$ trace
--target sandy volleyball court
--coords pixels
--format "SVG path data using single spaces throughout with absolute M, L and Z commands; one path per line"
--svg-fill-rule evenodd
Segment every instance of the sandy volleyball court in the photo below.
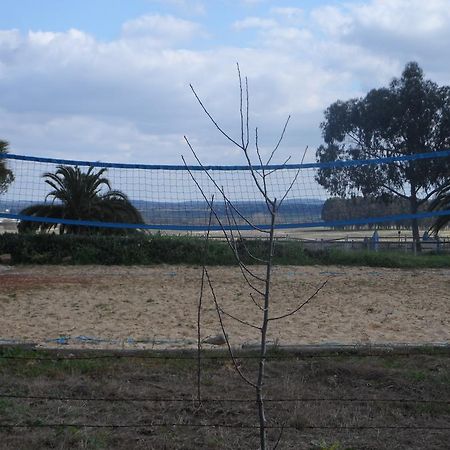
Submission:
M 143 347 L 150 348 L 194 346 L 197 332 L 196 322 L 201 272 L 201 268 L 178 266 L 132 267 L 86 266 L 32 266 L 14 267 L 0 266 L 0 341 L 19 340 L 32 341 L 44 346 Z M 273 280 L 273 314 L 278 315 L 288 312 L 311 295 L 324 280 L 329 280 L 324 289 L 299 313 L 281 321 L 270 323 L 269 339 L 284 344 L 337 343 L 425 343 L 450 341 L 450 269 L 413 270 L 368 268 L 283 266 L 275 268 Z M 257 326 L 260 312 L 248 296 L 249 289 L 236 268 L 211 267 L 210 272 L 222 309 Z M 233 345 L 257 343 L 259 331 L 225 318 L 225 323 Z M 220 328 L 211 296 L 207 294 L 203 300 L 202 327 L 204 336 L 217 333 Z M 263 268 L 254 268 L 261 274 Z

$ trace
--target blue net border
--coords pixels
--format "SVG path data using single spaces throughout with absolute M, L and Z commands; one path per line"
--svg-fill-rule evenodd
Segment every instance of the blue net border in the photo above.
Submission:
M 57 224 L 73 225 L 121 229 L 159 230 L 186 231 L 205 231 L 209 228 L 211 231 L 232 230 L 254 230 L 256 227 L 262 229 L 269 229 L 270 225 L 264 224 L 252 226 L 248 225 L 228 226 L 223 226 L 213 225 L 209 227 L 206 225 L 176 225 L 140 224 L 120 223 L 78 220 L 49 218 L 50 217 L 34 217 L 18 214 L 0 213 L 0 218 Z M 276 229 L 290 229 L 313 228 L 323 227 L 327 228 L 340 227 L 352 225 L 362 225 L 398 221 L 417 219 L 422 219 L 441 216 L 450 216 L 450 210 L 443 210 L 441 211 L 425 212 L 414 214 L 406 214 L 377 217 L 363 218 L 348 220 L 307 222 L 301 223 L 288 223 L 276 224 Z
M 233 171 L 237 170 L 248 171 L 252 169 L 247 165 L 224 166 L 218 165 L 201 166 L 199 165 L 158 165 L 136 164 L 116 163 L 95 161 L 71 160 L 9 154 L 0 154 L 0 159 L 9 159 L 68 165 L 84 166 L 89 167 L 134 169 L 151 170 L 182 170 L 201 171 L 205 170 L 218 171 Z M 450 150 L 443 150 L 434 152 L 420 153 L 409 155 L 396 156 L 380 158 L 355 160 L 343 160 L 321 163 L 287 164 L 262 166 L 267 171 L 284 169 L 289 170 L 308 169 L 315 168 L 319 169 L 328 168 L 337 168 L 379 164 L 385 164 L 395 162 L 430 159 L 450 157 Z M 253 169 L 259 170 L 262 167 L 254 164 Z

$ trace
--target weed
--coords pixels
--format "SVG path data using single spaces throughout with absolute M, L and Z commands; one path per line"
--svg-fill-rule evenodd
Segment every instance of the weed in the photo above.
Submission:
M 412 380 L 417 382 L 421 382 L 425 380 L 427 377 L 426 373 L 420 370 L 413 370 L 406 372 L 406 375 Z

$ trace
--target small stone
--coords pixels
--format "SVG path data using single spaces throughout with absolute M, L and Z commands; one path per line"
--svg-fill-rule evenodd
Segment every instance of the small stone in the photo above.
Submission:
M 227 342 L 225 337 L 221 332 L 220 334 L 209 336 L 202 340 L 202 343 L 206 343 L 207 344 L 220 346 L 226 344 L 226 342 Z

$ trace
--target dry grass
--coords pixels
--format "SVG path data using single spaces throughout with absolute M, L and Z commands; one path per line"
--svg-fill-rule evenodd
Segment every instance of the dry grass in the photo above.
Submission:
M 257 430 L 238 427 L 257 425 L 256 411 L 252 402 L 255 394 L 238 379 L 228 360 L 204 360 L 203 385 L 203 398 L 248 399 L 249 403 L 227 402 L 206 402 L 198 409 L 195 400 L 196 360 L 161 360 L 136 358 L 58 361 L 21 361 L 0 359 L 0 374 L 3 393 L 25 395 L 88 398 L 105 398 L 130 397 L 139 399 L 153 397 L 167 400 L 152 402 L 74 401 L 0 398 L 0 423 L 29 424 L 26 429 L 1 428 L 2 449 L 24 448 L 155 449 L 244 449 L 257 448 Z M 446 449 L 450 438 L 450 430 L 376 429 L 383 426 L 406 427 L 448 427 L 450 416 L 450 359 L 448 354 L 434 355 L 363 357 L 359 356 L 295 357 L 271 360 L 268 365 L 267 393 L 270 398 L 289 398 L 420 399 L 447 400 L 447 403 L 310 401 L 272 402 L 267 407 L 270 424 L 286 424 L 280 449 Z M 81 424 L 136 424 L 136 428 L 109 429 L 105 428 L 94 429 L 77 426 L 62 428 L 41 428 L 33 426 L 59 422 Z M 256 365 L 254 360 L 240 359 L 241 368 L 251 375 L 255 375 Z M 213 424 L 231 424 L 238 428 L 206 427 L 200 425 Z M 15 351 L 11 355 L 23 357 L 31 354 Z M 373 429 L 339 429 L 339 427 L 368 427 Z M 169 401 L 181 397 L 188 400 L 184 402 Z M 169 425 L 151 427 L 150 422 Z M 182 424 L 198 424 L 198 427 L 187 427 Z M 273 431 L 270 438 L 276 439 L 277 431 Z M 331 427 L 313 429 L 307 427 Z

